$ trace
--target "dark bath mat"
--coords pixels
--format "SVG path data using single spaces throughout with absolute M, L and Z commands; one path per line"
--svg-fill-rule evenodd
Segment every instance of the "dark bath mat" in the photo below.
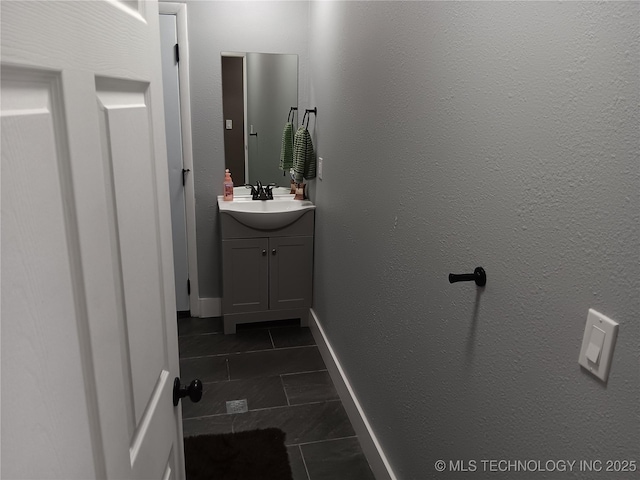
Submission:
M 292 474 L 285 445 L 285 434 L 282 430 L 273 428 L 234 433 L 193 436 L 184 438 L 186 473 L 186 480 L 292 480 Z

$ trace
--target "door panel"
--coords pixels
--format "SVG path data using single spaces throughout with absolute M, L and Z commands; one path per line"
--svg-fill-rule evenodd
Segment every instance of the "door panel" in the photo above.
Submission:
M 129 448 L 132 478 L 142 478 L 161 479 L 166 472 L 166 468 L 162 461 L 163 458 L 169 458 L 175 445 L 167 442 L 167 438 L 173 438 L 175 434 L 175 426 L 166 420 L 172 409 L 172 404 L 167 405 L 167 399 L 172 397 L 173 378 L 167 370 L 163 370 L 147 404 L 147 408 L 142 417 L 130 442 Z
M 54 346 L 79 335 L 75 318 L 84 314 L 81 301 L 75 293 L 81 290 L 81 281 L 73 251 L 77 243 L 73 217 L 63 206 L 71 180 L 69 153 L 65 142 L 66 126 L 61 110 L 60 74 L 43 70 L 3 66 L 1 88 L 2 178 L 2 361 L 2 478 L 94 478 L 96 469 L 92 459 L 90 426 L 85 422 L 88 412 L 84 390 L 72 394 L 58 383 L 58 370 L 64 371 L 68 378 L 83 378 L 82 351 L 76 342 L 68 342 L 67 348 L 61 349 Z M 12 464 L 11 459 L 26 457 L 20 448 L 25 445 L 39 456 L 39 462 L 25 460 L 20 465 Z M 69 470 L 64 460 L 72 455 L 77 458 Z M 61 432 L 72 428 L 77 434 L 68 438 Z M 17 415 L 21 410 L 30 414 Z
M 161 476 L 162 480 L 173 480 L 177 477 L 175 475 L 174 454 L 173 449 L 170 453 L 165 466 L 163 475 Z
M 116 254 L 119 258 L 115 264 L 121 266 L 117 276 L 124 303 L 121 307 L 129 354 L 129 368 L 133 387 L 134 413 L 135 423 L 139 422 L 163 370 L 157 371 L 157 365 L 163 365 L 165 356 L 162 325 L 157 319 L 163 318 L 159 264 L 158 227 L 155 214 L 143 219 L 144 212 L 155 212 L 155 195 L 153 179 L 153 158 L 151 151 L 149 112 L 146 103 L 146 85 L 136 82 L 97 79 L 96 90 L 101 115 L 101 136 L 104 167 L 110 180 L 110 200 L 115 203 L 112 208 L 114 214 L 110 227 L 117 242 Z M 140 264 L 149 265 L 148 269 L 141 269 Z

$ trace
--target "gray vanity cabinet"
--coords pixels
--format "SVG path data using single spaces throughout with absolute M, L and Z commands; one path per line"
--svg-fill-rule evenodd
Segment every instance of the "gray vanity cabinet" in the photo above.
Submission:
M 237 323 L 242 323 L 301 318 L 301 325 L 307 325 L 309 312 L 312 302 L 313 250 L 313 226 L 314 212 L 310 211 L 292 224 L 281 229 L 268 231 L 254 230 L 243 225 L 227 214 L 221 214 L 222 233 L 223 292 L 222 307 L 225 334 L 235 333 Z

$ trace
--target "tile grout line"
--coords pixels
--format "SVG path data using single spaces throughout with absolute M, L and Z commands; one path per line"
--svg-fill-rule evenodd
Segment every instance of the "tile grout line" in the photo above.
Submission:
M 194 337 L 198 336 L 209 335 L 224 335 L 224 333 L 222 332 L 200 332 L 198 333 L 194 333 L 182 334 L 177 337 L 179 338 Z
M 281 384 L 287 401 L 287 406 L 291 406 L 290 400 L 289 399 L 289 395 L 287 394 L 287 390 L 285 385 L 284 382 L 283 375 L 278 376 L 280 377 Z
M 317 345 L 303 345 L 297 346 L 275 348 L 271 348 L 255 350 L 250 350 L 235 352 L 218 353 L 209 355 L 185 356 L 180 356 L 181 360 L 195 359 L 217 357 L 236 355 L 250 354 L 259 353 L 291 350 L 295 349 L 312 348 L 318 348 Z
M 290 376 L 306 374 L 322 372 L 328 372 L 328 371 L 325 367 L 324 369 L 316 370 L 308 370 L 304 371 L 287 373 L 287 372 L 279 374 L 281 376 Z
M 178 333 L 178 338 L 193 336 L 204 335 L 224 335 L 222 323 L 221 322 L 219 327 L 212 327 L 216 330 L 207 330 L 199 332 Z M 308 327 L 301 327 L 297 325 L 291 324 L 293 325 L 275 325 L 251 328 L 252 329 L 240 330 L 243 331 L 256 331 L 277 329 L 306 328 L 308 329 Z M 178 324 L 182 323 L 180 319 L 176 319 Z M 190 320 L 196 317 L 189 317 Z M 189 327 L 182 327 L 185 328 Z
M 330 442 L 349 439 L 358 439 L 357 435 L 353 435 L 351 436 L 342 437 L 336 438 L 330 438 L 326 439 L 307 442 L 303 442 L 296 444 L 288 445 L 290 446 L 299 445 L 297 446 L 310 445 L 321 443 Z
M 301 446 L 299 443 L 298 445 L 297 445 L 300 452 L 303 464 L 307 477 L 308 480 L 310 480 L 310 476 L 307 465 L 305 460 L 304 455 L 302 451 Z
M 283 405 L 253 409 L 247 411 L 241 414 L 236 414 L 220 413 L 209 415 L 204 415 L 193 417 L 182 417 L 186 420 L 187 419 L 192 420 L 197 419 L 201 419 L 213 417 L 222 417 L 226 415 L 243 415 L 247 413 L 258 412 L 262 412 L 271 410 L 300 407 L 312 405 L 316 405 L 328 403 L 342 403 L 340 399 L 325 400 L 303 403 L 299 404 L 287 405 Z
M 326 368 L 319 370 L 310 370 L 298 372 L 288 373 L 276 373 L 268 375 L 262 376 L 250 377 L 244 378 L 230 379 L 210 381 L 202 381 L 203 385 L 212 385 L 221 384 L 227 382 L 236 382 L 263 379 L 280 376 L 281 377 L 287 376 L 304 375 L 308 374 L 317 373 L 327 372 Z M 229 368 L 227 368 L 227 373 L 230 378 Z M 228 358 L 227 361 L 228 364 Z

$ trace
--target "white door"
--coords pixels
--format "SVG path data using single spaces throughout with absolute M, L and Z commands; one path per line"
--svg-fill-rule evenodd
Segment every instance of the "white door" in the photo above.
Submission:
M 172 383 L 178 372 L 178 359 L 171 235 L 164 131 L 157 3 L 151 1 L 0 2 L 1 29 L 2 239 L 2 461 L 1 478 L 182 478 L 184 474 L 180 409 L 172 406 Z
M 188 281 L 189 281 L 185 203 L 185 178 L 192 172 L 184 170 L 180 116 L 180 92 L 178 63 L 174 47 L 177 43 L 177 36 L 176 15 L 168 14 L 160 14 L 160 34 L 166 131 L 167 153 L 172 226 L 174 272 L 177 311 L 190 311 Z

